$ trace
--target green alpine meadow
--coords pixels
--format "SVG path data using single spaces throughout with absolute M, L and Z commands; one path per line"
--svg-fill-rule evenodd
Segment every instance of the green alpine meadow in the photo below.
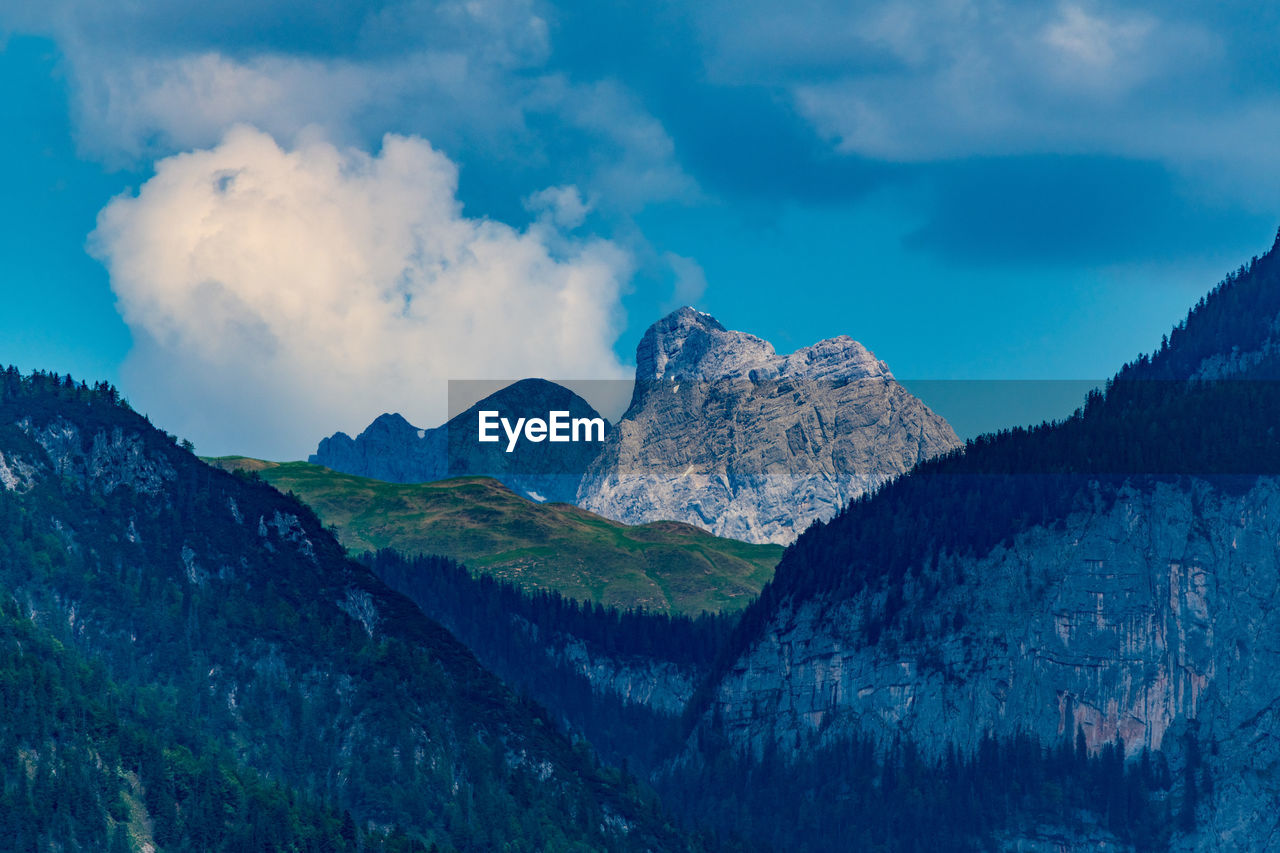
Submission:
M 391 549 L 407 554 L 434 554 L 453 558 L 472 569 L 532 590 L 553 590 L 564 596 L 626 610 L 632 608 L 689 615 L 739 610 L 747 605 L 769 579 L 784 549 L 780 546 L 751 544 L 715 536 L 689 524 L 668 521 L 626 526 L 569 504 L 539 504 L 520 497 L 492 478 L 464 477 L 419 484 L 389 483 L 342 473 L 304 462 L 275 463 L 241 457 L 223 457 L 207 461 L 225 469 L 252 472 L 281 491 L 292 493 L 314 510 L 324 524 L 334 526 L 343 545 L 352 553 Z

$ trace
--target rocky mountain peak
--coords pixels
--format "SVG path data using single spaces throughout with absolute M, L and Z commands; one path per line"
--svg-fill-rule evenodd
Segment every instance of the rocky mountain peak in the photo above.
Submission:
M 399 413 L 384 413 L 376 418 L 360 435 L 364 437 L 385 436 L 389 437 L 416 434 L 418 430 Z
M 775 357 L 775 350 L 768 342 L 749 334 L 728 330 L 710 315 L 685 306 L 662 318 L 649 327 L 637 348 L 637 381 L 674 380 L 721 376 L 753 363 Z
M 787 355 L 779 355 L 769 342 L 748 333 L 727 329 L 711 315 L 686 306 L 655 322 L 646 332 L 637 349 L 637 382 L 695 380 L 717 380 L 737 376 L 749 376 L 754 382 L 802 372 L 815 378 L 892 378 L 888 366 L 848 334 L 826 339 Z
M 344 472 L 396 482 L 423 482 L 466 474 L 494 476 L 516 492 L 537 501 L 568 501 L 622 522 L 679 521 L 750 542 L 788 543 L 815 519 L 827 519 L 844 505 L 922 460 L 959 446 L 951 427 L 895 381 L 887 366 L 849 335 L 833 337 L 784 355 L 761 337 L 727 328 L 710 315 L 686 306 L 658 320 L 645 333 L 637 348 L 636 382 L 630 406 L 617 428 L 606 427 L 606 441 L 568 444 L 524 443 L 512 453 L 502 443 L 476 444 L 477 411 L 495 410 L 505 415 L 542 415 L 551 410 L 568 410 L 572 417 L 599 417 L 590 404 L 565 387 L 537 378 L 509 384 L 437 429 L 421 430 L 396 414 L 383 414 L 355 439 L 340 433 L 322 441 L 311 461 Z
M 580 506 L 629 524 L 671 519 L 698 525 L 718 534 L 755 542 L 788 543 L 815 519 L 826 519 L 850 501 L 921 461 L 960 444 L 950 426 L 894 380 L 886 365 L 850 336 L 834 337 L 782 356 L 760 337 L 727 329 L 709 315 L 685 307 L 651 325 L 638 346 L 636 384 L 629 409 L 586 472 L 576 498 Z
M 801 373 L 818 380 L 855 379 L 881 379 L 892 380 L 893 376 L 885 362 L 879 360 L 866 347 L 846 334 L 820 341 L 784 357 L 778 372 L 787 375 Z

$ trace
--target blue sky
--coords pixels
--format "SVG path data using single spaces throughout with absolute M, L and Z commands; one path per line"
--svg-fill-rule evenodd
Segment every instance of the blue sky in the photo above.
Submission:
M 429 426 L 443 414 L 447 378 L 624 376 L 644 327 L 686 301 L 787 351 L 839 333 L 860 339 L 904 379 L 1071 379 L 1103 377 L 1158 339 L 1222 275 L 1268 247 L 1280 222 L 1280 60 L 1274 51 L 1280 18 L 1254 4 L 929 2 L 551 3 L 509 0 L 300 3 L 296 0 L 129 1 L 8 3 L 0 14 L 6 180 L 0 203 L 5 264 L 0 361 L 114 380 L 137 407 L 207 451 L 298 458 L 337 428 L 353 432 L 387 409 Z

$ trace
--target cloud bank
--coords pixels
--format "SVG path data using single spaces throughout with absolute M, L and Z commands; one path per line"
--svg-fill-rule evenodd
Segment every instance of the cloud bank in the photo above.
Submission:
M 202 452 L 252 451 L 274 458 L 302 458 L 324 430 L 358 431 L 383 410 L 402 411 L 411 421 L 431 426 L 445 416 L 447 378 L 503 378 L 512 374 L 596 378 L 625 375 L 612 349 L 620 324 L 619 294 L 630 272 L 630 256 L 610 241 L 567 237 L 549 217 L 521 230 L 493 220 L 467 218 L 457 198 L 458 169 L 447 157 L 419 138 L 388 135 L 374 156 L 310 137 L 287 151 L 265 132 L 240 125 L 213 148 L 166 157 L 137 193 L 116 198 L 101 212 L 90 249 L 107 265 L 122 314 L 134 335 L 136 345 L 122 371 L 134 406 L 195 442 Z
M 637 244 L 645 239 L 629 218 L 666 204 L 730 210 L 752 206 L 774 216 L 785 205 L 853 205 L 888 187 L 908 197 L 919 185 L 938 197 L 931 223 L 953 243 L 969 238 L 969 219 L 947 206 L 948 188 L 979 164 L 1004 188 L 1035 157 L 1041 183 L 1061 183 L 1098 164 L 1093 184 L 1126 169 L 1128 183 L 1144 180 L 1154 167 L 1167 175 L 1188 223 L 1205 204 L 1271 217 L 1280 177 L 1270 141 L 1280 129 L 1273 31 L 1277 15 L 1249 3 L 1173 4 L 1128 0 L 1106 4 L 1083 0 L 1030 4 L 1001 0 L 815 0 L 795 5 L 753 0 L 624 4 L 578 4 L 547 0 L 336 0 L 320 11 L 293 0 L 164 0 L 143 4 L 120 0 L 50 0 L 0 9 L 0 27 L 49 34 L 63 52 L 84 151 L 107 162 L 129 166 L 187 149 L 213 146 L 234 123 L 251 123 L 288 145 L 314 125 L 339 144 L 369 149 L 386 131 L 423 137 L 464 167 L 463 193 L 470 207 L 512 222 L 522 215 L 520 201 L 547 186 L 575 185 L 592 201 L 596 232 Z M 1196 223 L 1177 245 L 1223 243 L 1212 223 Z M 1080 243 L 1080 262 L 1094 265 L 1112 254 Z M 639 247 L 638 256 L 660 258 L 670 246 Z M 986 245 L 994 259 L 1003 244 Z
M 1078 0 L 1033 4 L 1002 0 L 713 0 L 636 4 L 567 3 L 560 0 L 338 0 L 318 6 L 295 0 L 19 0 L 0 6 L 0 31 L 39 34 L 54 43 L 82 157 L 155 176 L 135 198 L 115 202 L 104 214 L 94 249 L 108 264 L 137 348 L 123 374 L 132 398 L 191 437 L 218 436 L 217 448 L 256 448 L 254 429 L 272 436 L 274 455 L 299 455 L 316 438 L 297 430 L 356 429 L 382 408 L 433 421 L 428 384 L 468 363 L 467 374 L 577 373 L 616 361 L 605 345 L 618 329 L 618 287 L 629 280 L 627 339 L 634 340 L 659 311 L 684 302 L 756 313 L 765 336 L 834 332 L 827 318 L 777 299 L 777 278 L 735 265 L 776 233 L 791 266 L 780 278 L 814 287 L 817 301 L 878 300 L 875 278 L 850 278 L 867 264 L 810 249 L 823 228 L 787 230 L 786 221 L 859 222 L 863 207 L 884 212 L 875 247 L 940 290 L 975 267 L 1024 271 L 1026 286 L 1193 264 L 1212 271 L 1272 230 L 1280 173 L 1272 142 L 1280 133 L 1280 65 L 1273 61 L 1278 13 L 1240 0 L 1211 4 Z M 576 355 L 520 342 L 520 315 L 547 340 L 561 317 L 598 318 Z M 500 302 L 484 325 L 454 302 L 487 298 Z M 418 150 L 423 162 L 389 179 L 397 146 Z

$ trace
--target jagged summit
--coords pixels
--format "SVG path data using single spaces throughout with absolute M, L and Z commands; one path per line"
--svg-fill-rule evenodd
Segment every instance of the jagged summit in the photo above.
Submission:
M 419 438 L 423 437 L 423 431 L 413 425 L 399 413 L 384 413 L 376 418 L 365 430 L 361 432 L 359 437 L 368 440 L 381 437 L 390 438 L 412 434 Z
M 629 409 L 583 479 L 577 498 L 579 505 L 628 524 L 667 519 L 695 524 L 720 534 L 755 542 L 788 542 L 813 521 L 829 517 L 844 504 L 924 459 L 951 449 L 960 443 L 948 424 L 895 382 L 887 366 L 850 336 L 832 337 L 784 356 L 758 336 L 727 329 L 713 317 L 686 306 L 659 320 L 646 331 L 637 349 L 636 385 Z
M 603 443 L 525 445 L 512 455 L 499 444 L 475 444 L 477 407 L 527 414 L 557 409 L 592 418 L 599 414 L 569 389 L 538 378 L 513 383 L 437 429 L 423 431 L 396 414 L 383 414 L 354 439 L 340 432 L 322 441 L 310 461 L 339 471 L 393 482 L 425 482 L 463 474 L 491 475 L 533 500 L 569 501 L 627 524 L 669 520 L 694 524 L 717 534 L 759 543 L 787 543 L 814 520 L 828 518 L 846 503 L 923 460 L 959 445 L 949 425 L 896 382 L 887 366 L 854 339 L 844 334 L 783 355 L 761 337 L 727 328 L 709 314 L 685 306 L 659 319 L 645 331 L 637 347 L 636 383 L 628 411 Z
M 317 454 L 313 454 L 312 458 L 326 454 L 326 446 L 359 440 L 368 441 L 383 438 L 395 437 L 399 435 L 418 432 L 417 428 L 408 422 L 401 414 L 397 413 L 384 413 L 380 415 L 354 439 L 344 431 L 338 431 L 334 435 L 322 440 Z
M 776 356 L 771 344 L 753 335 L 728 330 L 712 316 L 689 307 L 683 307 L 657 321 L 645 332 L 637 348 L 636 381 L 673 380 L 722 376 L 731 368 Z
M 711 315 L 686 306 L 662 318 L 648 328 L 637 347 L 636 360 L 637 395 L 642 396 L 653 382 L 674 382 L 698 380 L 722 380 L 729 377 L 746 376 L 756 383 L 803 372 L 820 379 L 893 377 L 887 366 L 851 336 L 843 335 L 823 340 L 789 354 L 779 354 L 771 343 L 751 334 L 727 329 Z
M 397 413 L 383 413 L 354 438 L 342 431 L 321 440 L 316 453 L 309 456 L 309 461 L 339 471 L 391 482 L 425 482 L 446 476 L 446 460 L 443 441 L 432 436 L 433 431 L 420 429 Z

